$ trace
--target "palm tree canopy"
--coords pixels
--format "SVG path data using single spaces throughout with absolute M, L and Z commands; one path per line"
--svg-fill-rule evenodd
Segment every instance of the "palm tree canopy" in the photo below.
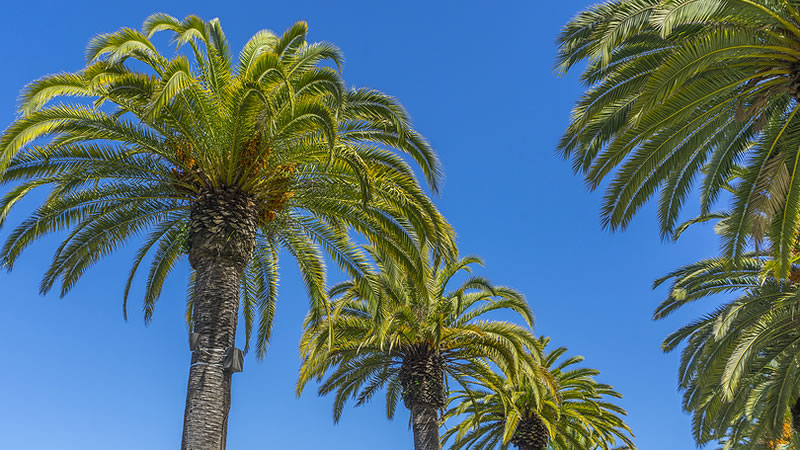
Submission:
M 427 241 L 444 255 L 452 254 L 452 230 L 419 185 L 411 166 L 398 153 L 410 155 L 435 191 L 441 175 L 438 160 L 426 140 L 411 127 L 407 113 L 394 98 L 369 88 L 346 90 L 338 69 L 343 56 L 333 44 L 307 42 L 307 25 L 301 21 L 279 35 L 266 30 L 256 33 L 234 58 L 218 20 L 205 21 L 192 15 L 182 20 L 160 13 L 147 18 L 141 31 L 127 28 L 95 37 L 88 46 L 86 67 L 80 72 L 51 75 L 31 83 L 22 93 L 19 118 L 0 136 L 0 183 L 12 187 L 0 201 L 0 225 L 17 202 L 38 187 L 49 187 L 49 194 L 39 207 L 11 233 L 0 254 L 2 264 L 10 270 L 22 251 L 36 239 L 61 229 L 67 232 L 44 276 L 40 291 L 47 292 L 59 281 L 64 296 L 90 266 L 137 235 L 147 234 L 132 264 L 124 295 L 125 301 L 138 267 L 151 255 L 144 302 L 145 320 L 149 320 L 165 279 L 186 250 L 191 209 L 211 192 L 228 192 L 240 207 L 256 212 L 255 256 L 246 265 L 242 302 L 247 338 L 257 325 L 259 355 L 263 355 L 270 333 L 277 288 L 277 254 L 282 247 L 297 259 L 315 314 L 326 311 L 324 251 L 347 273 L 358 280 L 369 270 L 367 258 L 348 236 L 353 229 L 412 270 L 418 269 L 419 251 L 414 241 Z M 178 49 L 173 56 L 164 56 L 149 39 L 160 31 L 169 31 Z M 226 233 L 226 223 L 205 225 Z
M 608 181 L 602 212 L 603 224 L 613 229 L 626 226 L 639 208 L 658 191 L 658 213 L 663 237 L 672 234 L 681 208 L 692 189 L 699 186 L 701 215 L 707 214 L 739 162 L 743 169 L 734 190 L 729 220 L 722 238 L 725 256 L 738 258 L 746 251 L 749 231 L 763 209 L 772 209 L 768 233 L 776 251 L 780 272 L 787 273 L 796 230 L 800 224 L 800 21 L 799 2 L 786 0 L 615 0 L 588 8 L 567 24 L 559 38 L 558 68 L 564 72 L 583 62 L 587 64 L 581 78 L 588 88 L 577 104 L 560 145 L 563 155 L 572 159 L 574 170 L 584 173 L 588 184 L 593 189 Z
M 398 400 L 410 394 L 403 391 L 404 364 L 418 352 L 433 352 L 439 359 L 446 379 L 459 382 L 468 376 L 489 371 L 486 361 L 490 361 L 512 374 L 517 374 L 524 368 L 537 363 L 527 355 L 539 342 L 523 327 L 512 323 L 484 320 L 484 316 L 493 312 L 506 310 L 518 314 L 529 327 L 533 324 L 533 315 L 524 297 L 513 289 L 493 285 L 489 280 L 478 276 L 470 276 L 453 290 L 449 284 L 458 273 L 470 271 L 470 265 L 482 263 L 478 257 L 465 257 L 452 261 L 423 262 L 424 285 L 420 285 L 412 275 L 381 252 L 372 250 L 378 271 L 367 277 L 367 284 L 348 281 L 331 288 L 332 313 L 319 319 L 310 316 L 300 346 L 303 361 L 298 382 L 298 395 L 310 380 L 323 381 L 319 388 L 321 396 L 335 391 L 333 415 L 338 422 L 347 399 L 353 398 L 358 406 L 368 401 L 379 391 L 385 388 L 387 417 L 393 418 Z M 329 333 L 333 335 L 332 344 L 328 340 Z
M 713 258 L 685 266 L 656 281 L 656 286 L 672 279 L 668 297 L 657 309 L 655 317 L 659 319 L 692 302 L 716 297 L 721 294 L 735 294 L 735 298 L 722 304 L 712 312 L 678 330 L 664 340 L 664 351 L 672 351 L 685 341 L 679 373 L 679 385 L 684 391 L 684 408 L 693 414 L 693 433 L 698 445 L 720 440 L 725 448 L 764 448 L 759 446 L 782 437 L 787 418 L 791 424 L 790 410 L 800 397 L 800 370 L 796 362 L 800 354 L 800 292 L 796 283 L 800 280 L 800 272 L 795 267 L 790 278 L 776 279 L 770 267 L 772 259 L 751 255 L 732 268 L 724 258 Z
M 632 432 L 622 418 L 627 412 L 609 400 L 623 397 L 610 386 L 597 382 L 594 378 L 600 373 L 594 369 L 574 367 L 584 360 L 579 355 L 561 359 L 567 351 L 563 346 L 543 354 L 542 365 L 547 377 L 533 371 L 516 379 L 493 373 L 476 377 L 467 390 L 454 392 L 451 398 L 451 405 L 444 418 L 459 421 L 443 434 L 443 442 L 453 438 L 451 449 L 509 449 L 520 423 L 527 417 L 536 416 L 544 424 L 550 436 L 548 449 L 558 450 L 635 449 Z M 541 337 L 540 348 L 545 351 L 550 338 Z

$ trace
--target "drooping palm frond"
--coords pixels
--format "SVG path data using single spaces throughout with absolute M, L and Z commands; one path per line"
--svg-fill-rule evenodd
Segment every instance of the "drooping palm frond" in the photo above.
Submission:
M 738 163 L 743 167 L 732 201 L 730 223 L 722 237 L 725 257 L 737 259 L 748 250 L 747 239 L 764 203 L 771 203 L 775 212 L 768 230 L 782 274 L 788 274 L 791 243 L 800 223 L 800 189 L 797 165 L 800 142 L 800 17 L 797 2 L 766 0 L 614 0 L 588 9 L 569 22 L 559 38 L 559 68 L 565 72 L 580 62 L 589 62 L 582 76 L 588 88 L 573 111 L 572 120 L 559 146 L 563 155 L 573 161 L 573 169 L 584 174 L 590 189 L 608 181 L 602 212 L 602 224 L 613 229 L 624 228 L 644 203 L 659 192 L 658 213 L 663 237 L 673 234 L 683 205 L 693 188 L 699 188 L 701 202 L 700 215 L 707 215 Z
M 693 434 L 699 445 L 719 441 L 724 448 L 764 448 L 765 442 L 781 440 L 790 411 L 800 398 L 800 375 L 798 361 L 800 357 L 800 303 L 797 285 L 799 269 L 793 268 L 791 277 L 784 279 L 775 278 L 771 266 L 776 263 L 767 257 L 746 257 L 731 269 L 728 261 L 718 258 L 701 261 L 681 268 L 656 281 L 656 285 L 672 280 L 669 296 L 657 309 L 655 318 L 662 318 L 690 302 L 703 300 L 724 293 L 737 295 L 734 299 L 724 303 L 711 313 L 681 328 L 664 340 L 664 351 L 672 351 L 684 342 L 679 373 L 679 383 L 684 392 L 684 408 L 693 414 Z

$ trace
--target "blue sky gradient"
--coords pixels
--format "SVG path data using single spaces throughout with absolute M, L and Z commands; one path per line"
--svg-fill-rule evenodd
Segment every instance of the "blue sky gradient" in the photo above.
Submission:
M 549 2 L 360 2 L 350 1 L 226 2 L 141 0 L 134 2 L 8 2 L 3 5 L 4 70 L 0 71 L 0 128 L 14 120 L 18 94 L 27 82 L 49 73 L 81 69 L 86 45 L 92 36 L 125 26 L 138 28 L 150 13 L 161 11 L 180 17 L 193 13 L 207 19 L 219 17 L 235 52 L 258 30 L 266 28 L 281 32 L 299 19 L 309 22 L 311 41 L 332 41 L 345 53 L 344 76 L 350 86 L 374 87 L 399 98 L 411 113 L 416 128 L 430 140 L 441 159 L 447 177 L 437 204 L 455 227 L 462 254 L 477 254 L 487 260 L 483 275 L 524 292 L 537 316 L 536 333 L 551 336 L 554 344 L 586 357 L 586 365 L 601 370 L 599 378 L 621 392 L 639 448 L 650 450 L 693 448 L 689 416 L 681 411 L 677 382 L 678 353 L 664 355 L 658 345 L 669 332 L 715 305 L 708 303 L 689 307 L 664 321 L 653 322 L 650 315 L 666 289 L 651 290 L 652 280 L 685 263 L 716 254 L 719 244 L 708 225 L 689 230 L 679 243 L 663 243 L 658 235 L 653 202 L 643 209 L 626 232 L 603 232 L 599 219 L 600 192 L 591 193 L 554 150 L 580 90 L 576 72 L 559 78 L 553 71 L 556 35 L 567 20 L 590 3 L 585 0 Z M 151 324 L 145 328 L 140 311 L 143 283 L 136 283 L 129 307 L 129 322 L 122 320 L 122 292 L 135 244 L 98 264 L 63 300 L 55 293 L 39 296 L 38 282 L 58 241 L 56 235 L 31 246 L 10 273 L 0 272 L 0 340 L 4 362 L 0 377 L 0 449 L 173 449 L 179 447 L 189 361 L 184 314 L 188 262 L 184 261 L 167 283 Z M 339 425 L 332 424 L 331 398 L 318 398 L 312 385 L 299 400 L 293 392 L 299 363 L 297 346 L 307 302 L 293 259 L 285 256 L 281 262 L 281 285 L 273 341 L 264 362 L 247 355 L 244 372 L 235 375 L 228 439 L 228 449 L 412 449 L 407 413 L 402 407 L 394 421 L 387 421 L 379 395 L 368 407 L 347 408 Z M 2 240 L 36 203 L 35 197 L 18 207 L 0 233 Z M 342 276 L 331 269 L 331 280 Z M 690 202 L 685 217 L 695 211 Z

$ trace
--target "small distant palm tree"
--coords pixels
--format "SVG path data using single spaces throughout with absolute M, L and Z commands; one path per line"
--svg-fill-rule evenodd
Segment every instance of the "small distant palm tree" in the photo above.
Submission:
M 774 278 L 772 259 L 750 254 L 733 267 L 727 259 L 713 258 L 685 266 L 656 281 L 656 286 L 672 279 L 668 298 L 656 309 L 655 318 L 660 319 L 690 303 L 712 298 L 720 294 L 736 294 L 735 298 L 720 305 L 717 309 L 671 334 L 662 345 L 665 351 L 673 351 L 682 343 L 686 344 L 679 373 L 680 386 L 684 391 L 684 408 L 693 414 L 693 435 L 699 446 L 714 441 L 724 442 L 724 448 L 737 448 L 744 443 L 755 445 L 785 440 L 787 418 L 794 431 L 790 440 L 800 435 L 800 369 L 797 363 L 800 353 L 800 270 L 796 265 L 787 279 Z
M 67 233 L 41 283 L 43 294 L 60 281 L 63 297 L 87 269 L 137 235 L 148 233 L 134 260 L 124 294 L 126 301 L 132 280 L 147 255 L 152 255 L 144 302 L 145 321 L 149 321 L 166 277 L 186 253 L 193 272 L 189 316 L 197 341 L 192 354 L 183 435 L 183 449 L 224 449 L 230 398 L 231 373 L 222 360 L 233 349 L 240 308 L 248 340 L 256 328 L 258 356 L 263 356 L 270 336 L 277 293 L 278 251 L 283 248 L 297 260 L 311 302 L 311 316 L 317 320 L 328 311 L 323 250 L 355 280 L 369 271 L 367 258 L 350 239 L 348 229 L 354 229 L 413 273 L 420 273 L 418 250 L 411 239 L 425 241 L 442 254 L 452 253 L 452 230 L 420 188 L 411 167 L 395 152 L 404 152 L 416 161 L 433 189 L 441 172 L 431 147 L 411 127 L 407 113 L 392 97 L 369 89 L 346 90 L 337 68 L 342 56 L 332 44 L 306 42 L 307 26 L 301 21 L 279 36 L 267 31 L 257 32 L 234 60 L 218 20 L 204 21 L 192 15 L 180 20 L 161 13 L 147 18 L 141 31 L 126 28 L 94 38 L 89 45 L 87 67 L 79 72 L 51 75 L 30 84 L 23 93 L 19 118 L 0 136 L 0 182 L 12 187 L 0 201 L 0 224 L 18 201 L 40 186 L 51 189 L 40 207 L 8 235 L 0 256 L 9 271 L 22 251 L 36 239 L 58 230 Z M 170 31 L 180 51 L 171 57 L 163 56 L 149 39 L 161 30 Z
M 333 410 L 334 420 L 338 422 L 347 399 L 354 399 L 357 406 L 369 401 L 378 391 L 385 388 L 387 418 L 393 418 L 400 397 L 411 413 L 415 449 L 420 450 L 440 449 L 439 430 L 439 410 L 444 407 L 447 397 L 447 382 L 461 382 L 465 377 L 488 371 L 487 360 L 514 374 L 535 363 L 528 357 L 530 349 L 539 343 L 526 328 L 509 322 L 480 320 L 489 313 L 506 310 L 519 314 L 528 326 L 532 325 L 533 315 L 523 295 L 509 288 L 495 286 L 482 277 L 472 276 L 450 291 L 448 285 L 459 272 L 469 272 L 471 264 L 482 263 L 477 257 L 465 257 L 452 262 L 423 262 L 423 284 L 418 283 L 414 276 L 380 252 L 373 252 L 379 272 L 367 278 L 368 284 L 349 280 L 330 289 L 333 300 L 331 315 L 308 318 L 306 331 L 301 341 L 302 364 L 298 384 L 298 395 L 311 379 L 324 380 L 318 389 L 321 395 L 335 393 Z
M 443 442 L 453 438 L 451 449 L 504 450 L 513 445 L 522 450 L 556 450 L 635 449 L 631 431 L 622 418 L 626 413 L 622 408 L 610 402 L 609 398 L 622 398 L 611 386 L 597 382 L 594 378 L 600 373 L 595 369 L 571 367 L 584 359 L 578 355 L 559 361 L 568 349 L 561 347 L 544 354 L 542 368 L 548 373 L 546 378 L 540 373 L 532 372 L 515 380 L 500 374 L 491 373 L 477 377 L 467 390 L 455 392 L 450 400 L 451 405 L 444 418 L 460 421 L 443 435 Z M 545 350 L 550 338 L 541 338 L 541 348 Z
M 572 120 L 559 146 L 564 156 L 572 159 L 574 169 L 584 174 L 592 190 L 609 180 L 602 209 L 603 224 L 612 228 L 624 228 L 644 203 L 659 191 L 658 213 L 663 236 L 671 235 L 682 207 L 698 179 L 702 214 L 708 213 L 739 161 L 744 166 L 732 198 L 730 219 L 723 235 L 723 256 L 736 259 L 748 251 L 747 240 L 766 203 L 774 210 L 767 232 L 774 246 L 778 271 L 788 275 L 796 231 L 800 225 L 800 14 L 800 5 L 794 0 L 615 0 L 592 6 L 569 21 L 559 38 L 559 66 L 564 72 L 583 62 L 588 63 L 581 78 L 588 88 L 573 111 Z

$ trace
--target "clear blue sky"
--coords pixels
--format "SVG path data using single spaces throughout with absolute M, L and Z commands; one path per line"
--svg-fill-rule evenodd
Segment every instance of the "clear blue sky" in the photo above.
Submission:
M 134 2 L 5 2 L 3 8 L 3 69 L 0 73 L 0 129 L 13 120 L 18 92 L 28 82 L 48 73 L 81 69 L 85 45 L 93 35 L 126 26 L 138 28 L 149 14 L 160 10 L 180 17 L 193 13 L 208 19 L 218 16 L 235 50 L 260 28 L 281 31 L 299 19 L 309 22 L 311 40 L 331 40 L 345 51 L 344 75 L 350 85 L 374 87 L 398 97 L 410 111 L 418 130 L 429 138 L 442 160 L 447 178 L 437 204 L 457 230 L 461 252 L 482 255 L 488 264 L 482 274 L 525 292 L 537 316 L 536 334 L 551 335 L 554 343 L 586 357 L 587 365 L 601 370 L 600 380 L 620 390 L 639 447 L 645 450 L 694 448 L 676 387 L 678 354 L 663 355 L 658 344 L 667 333 L 713 305 L 701 305 L 658 323 L 649 318 L 666 291 L 650 289 L 652 280 L 679 265 L 716 254 L 718 243 L 708 227 L 690 230 L 677 245 L 659 241 L 653 204 L 643 210 L 627 231 L 613 234 L 600 229 L 599 216 L 600 193 L 589 193 L 554 149 L 580 91 L 576 74 L 558 78 L 554 73 L 555 37 L 563 23 L 590 3 L 586 0 L 546 2 L 440 2 L 318 1 L 223 2 L 142 0 Z M 121 315 L 121 296 L 134 245 L 91 270 L 66 298 L 38 295 L 38 282 L 57 241 L 46 238 L 23 255 L 12 274 L 0 273 L 0 343 L 4 362 L 0 374 L 0 449 L 173 449 L 179 447 L 189 357 L 183 314 L 188 263 L 182 263 L 166 286 L 151 326 L 146 327 L 137 312 L 142 290 L 134 291 L 131 318 L 126 324 Z M 386 420 L 380 398 L 367 407 L 347 409 L 340 424 L 332 425 L 330 398 L 318 398 L 312 387 L 298 400 L 293 393 L 298 366 L 297 345 L 307 302 L 292 259 L 284 258 L 273 345 L 263 363 L 248 355 L 243 373 L 235 375 L 228 441 L 230 449 L 412 449 L 405 410 L 392 422 Z M 33 203 L 23 203 L 0 233 L 3 240 Z

